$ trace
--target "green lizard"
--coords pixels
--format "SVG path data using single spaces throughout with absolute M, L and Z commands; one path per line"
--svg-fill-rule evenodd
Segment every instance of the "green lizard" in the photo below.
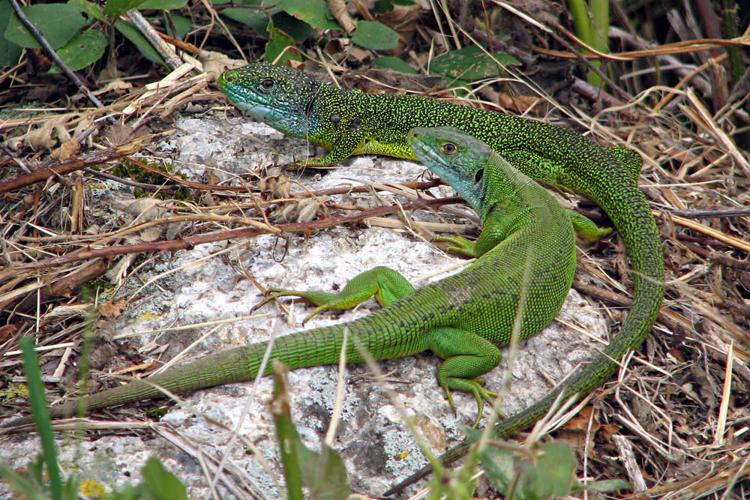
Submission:
M 363 318 L 346 323 L 299 332 L 275 340 L 270 356 L 293 369 L 339 363 L 345 328 L 349 331 L 346 360 L 358 363 L 363 359 L 354 342 L 354 338 L 377 360 L 403 357 L 429 350 L 444 359 L 436 376 L 452 407 L 451 389 L 473 393 L 478 405 L 477 421 L 482 416 L 483 400 L 492 396 L 476 378 L 496 367 L 500 360 L 499 346 L 508 344 L 517 309 L 521 311 L 519 338 L 527 338 L 539 331 L 558 314 L 572 282 L 576 263 L 573 225 L 591 239 L 607 232 L 576 212 L 563 209 L 547 191 L 524 175 L 482 143 L 453 129 L 415 129 L 409 139 L 431 169 L 447 180 L 478 213 L 484 228 L 475 243 L 460 237 L 447 237 L 457 252 L 478 258 L 462 272 L 416 290 L 403 276 L 388 267 L 377 267 L 354 277 L 340 292 L 273 290 L 274 296 L 296 295 L 318 306 L 313 315 L 324 309 L 349 309 L 374 296 L 383 308 Z M 268 342 L 261 342 L 209 355 L 193 363 L 177 366 L 157 375 L 50 408 L 52 418 L 74 415 L 80 404 L 89 410 L 162 396 L 163 390 L 176 393 L 254 379 L 258 374 Z M 523 295 L 523 308 L 517 305 Z
M 537 121 L 483 110 L 416 95 L 369 94 L 358 91 L 343 91 L 314 79 L 295 69 L 260 62 L 222 73 L 218 81 L 219 87 L 238 108 L 290 136 L 304 138 L 329 150 L 328 154 L 321 158 L 302 162 L 303 165 L 328 167 L 356 154 L 380 154 L 414 160 L 416 155 L 406 139 L 408 131 L 416 127 L 452 126 L 483 141 L 522 172 L 537 181 L 569 190 L 587 197 L 602 207 L 618 229 L 633 268 L 634 296 L 632 307 L 619 333 L 614 336 L 604 351 L 570 377 L 564 385 L 522 412 L 498 424 L 496 431 L 501 436 L 508 436 L 529 427 L 548 411 L 562 390 L 566 396 L 587 394 L 613 376 L 626 352 L 637 349 L 648 334 L 659 312 L 663 296 L 664 265 L 658 229 L 650 211 L 646 198 L 637 185 L 641 161 L 637 154 L 627 149 L 600 147 L 574 131 Z M 448 451 L 443 459 L 453 461 L 466 451 L 466 445 Z M 407 480 L 424 475 L 423 471 Z

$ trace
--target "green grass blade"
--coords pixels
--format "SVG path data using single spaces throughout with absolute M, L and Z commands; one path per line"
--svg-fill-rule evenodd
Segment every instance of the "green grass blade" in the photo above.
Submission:
M 41 441 L 44 460 L 47 466 L 49 478 L 51 495 L 53 500 L 63 500 L 63 488 L 50 419 L 40 368 L 34 348 L 34 342 L 32 337 L 26 335 L 20 342 L 23 354 L 24 370 L 29 390 L 33 416 Z

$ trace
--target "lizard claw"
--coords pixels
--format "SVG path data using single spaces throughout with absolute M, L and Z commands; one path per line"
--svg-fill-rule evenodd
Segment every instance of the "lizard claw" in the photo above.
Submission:
M 498 397 L 498 393 L 489 390 L 483 387 L 481 379 L 475 379 L 471 380 L 462 380 L 464 387 L 462 390 L 466 390 L 474 396 L 477 404 L 477 415 L 472 425 L 475 429 L 479 424 L 484 412 L 485 400 L 490 403 L 494 403 L 494 399 Z M 452 394 L 448 386 L 443 386 L 446 398 L 452 410 L 456 413 L 456 409 L 452 395 Z M 502 419 L 506 418 L 504 413 L 500 412 L 499 415 Z
M 443 386 L 445 397 L 447 400 L 451 409 L 453 410 L 454 414 L 454 415 L 458 413 L 457 412 L 452 395 L 451 391 L 447 386 Z
M 461 236 L 440 236 L 433 238 L 432 242 L 446 242 L 453 243 L 446 249 L 448 251 L 471 257 L 477 257 L 475 242 L 469 240 Z

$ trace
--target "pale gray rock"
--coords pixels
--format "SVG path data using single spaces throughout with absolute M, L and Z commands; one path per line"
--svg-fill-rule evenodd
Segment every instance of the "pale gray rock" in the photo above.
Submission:
M 355 274 L 378 265 L 388 265 L 419 286 L 459 270 L 467 262 L 449 255 L 408 231 L 338 227 L 306 237 L 292 236 L 285 254 L 283 241 L 272 236 L 206 245 L 158 259 L 126 282 L 119 296 L 143 296 L 125 314 L 99 333 L 125 339 L 146 354 L 168 343 L 167 359 L 191 345 L 180 362 L 222 349 L 268 339 L 274 328 L 279 336 L 301 329 L 299 322 L 311 310 L 302 304 L 291 305 L 294 321 L 281 317 L 276 307 L 269 304 L 244 320 L 216 325 L 154 333 L 150 331 L 246 316 L 261 298 L 257 288 L 238 271 L 243 266 L 262 285 L 298 289 L 342 287 Z M 95 479 L 111 485 L 137 479 L 147 456 L 156 455 L 188 486 L 192 499 L 210 497 L 209 483 L 197 455 L 212 467 L 225 456 L 237 489 L 233 490 L 218 482 L 217 490 L 223 499 L 250 492 L 273 499 L 283 493 L 283 481 L 273 425 L 267 406 L 271 391 L 271 379 L 261 379 L 253 392 L 253 382 L 218 387 L 182 397 L 185 404 L 173 407 L 156 425 L 160 433 L 120 435 L 58 440 L 66 473 L 77 469 L 84 479 Z M 425 463 L 397 410 L 397 404 L 415 419 L 437 453 L 462 439 L 462 426 L 472 423 L 477 409 L 472 397 L 456 393 L 457 416 L 453 414 L 434 379 L 439 360 L 428 354 L 379 363 L 397 400 L 393 402 L 365 366 L 347 366 L 344 405 L 333 446 L 344 456 L 354 491 L 377 496 L 396 479 L 405 476 Z M 306 157 L 310 149 L 303 141 L 288 139 L 267 126 L 240 119 L 184 118 L 177 123 L 178 132 L 161 148 L 175 153 L 176 169 L 199 181 L 207 166 L 219 168 L 218 177 L 227 182 L 249 170 L 263 176 L 264 169 Z M 512 368 L 512 390 L 504 395 L 503 411 L 512 415 L 552 389 L 546 374 L 556 381 L 589 357 L 596 347 L 589 337 L 556 321 L 542 333 L 522 345 Z M 338 371 L 337 366 L 295 370 L 289 374 L 293 414 L 301 436 L 310 447 L 318 449 L 329 425 L 335 402 Z M 295 189 L 319 189 L 349 184 L 414 181 L 425 169 L 411 162 L 369 157 L 350 159 L 345 166 L 320 175 L 296 177 Z M 606 322 L 578 293 L 571 291 L 559 318 L 596 337 L 605 337 Z M 36 435 L 2 437 L 3 461 L 14 467 L 23 466 L 38 449 Z M 304 329 L 349 320 L 366 314 L 378 307 L 372 300 L 353 311 L 338 315 L 322 314 L 305 325 Z M 506 360 L 486 377 L 489 389 L 498 390 L 508 365 Z M 185 452 L 162 436 L 174 435 L 201 452 Z M 353 195 L 341 199 L 360 201 L 370 195 Z M 237 428 L 242 440 L 233 439 L 231 430 Z M 437 221 L 435 214 L 427 213 L 420 217 Z M 257 455 L 247 452 L 247 444 L 251 442 Z M 271 465 L 266 471 L 257 454 Z

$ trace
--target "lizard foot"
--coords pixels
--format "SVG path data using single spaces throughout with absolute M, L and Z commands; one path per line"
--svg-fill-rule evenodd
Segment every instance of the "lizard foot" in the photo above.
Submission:
M 452 244 L 446 249 L 449 251 L 474 258 L 478 256 L 476 250 L 476 245 L 474 241 L 471 241 L 461 236 L 440 236 L 433 238 L 432 242 L 448 242 Z
M 475 428 L 478 426 L 484 411 L 484 404 L 485 400 L 491 404 L 499 394 L 484 388 L 482 379 L 464 379 L 452 378 L 450 382 L 443 385 L 445 396 L 452 410 L 456 413 L 456 409 L 452 396 L 451 389 L 458 390 L 471 393 L 474 396 L 477 403 L 477 416 L 471 427 Z M 505 418 L 504 414 L 500 413 L 501 418 Z
M 258 308 L 273 300 L 283 297 L 298 297 L 317 306 L 302 321 L 303 325 L 312 318 L 324 310 L 339 309 L 335 303 L 331 303 L 330 298 L 330 294 L 326 292 L 314 291 L 303 291 L 275 288 L 270 288 L 266 296 L 254 309 Z

